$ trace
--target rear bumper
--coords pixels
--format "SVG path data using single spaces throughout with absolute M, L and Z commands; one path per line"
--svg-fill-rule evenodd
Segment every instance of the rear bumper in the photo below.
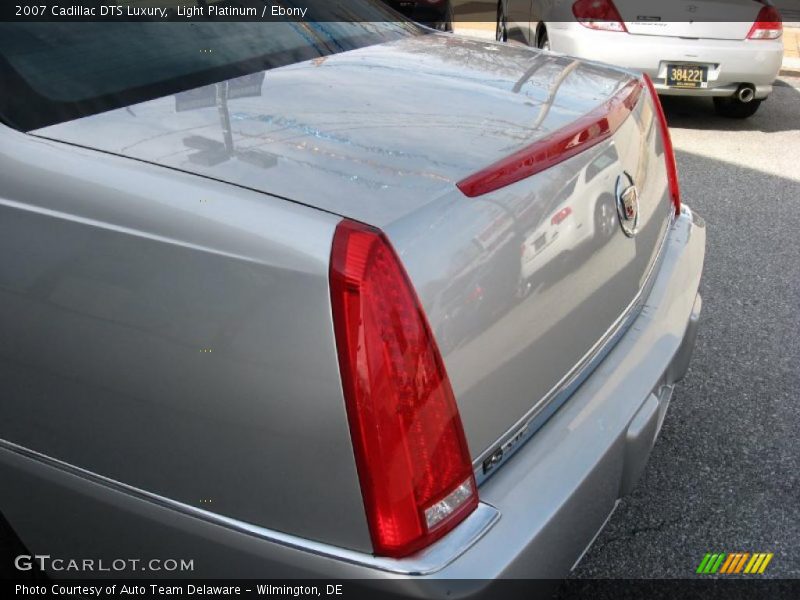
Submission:
M 643 471 L 670 402 L 675 382 L 685 375 L 695 343 L 702 304 L 698 292 L 705 250 L 705 224 L 686 208 L 670 230 L 663 262 L 643 311 L 606 358 L 563 407 L 534 436 L 500 471 L 480 488 L 481 500 L 495 507 L 502 516 L 495 526 L 464 555 L 437 575 L 463 578 L 479 572 L 482 577 L 548 578 L 566 576 L 604 524 L 620 497 L 630 492 Z
M 753 84 L 756 89 L 756 99 L 766 98 L 772 91 L 772 85 L 780 70 L 783 58 L 783 40 L 687 40 L 679 38 L 624 34 L 613 32 L 593 31 L 574 23 L 553 24 L 548 30 L 553 50 L 588 60 L 596 60 L 646 73 L 652 78 L 659 93 L 666 95 L 715 96 L 732 96 L 741 84 Z M 665 85 L 668 64 L 700 64 L 709 66 L 708 88 L 682 89 L 670 88 Z
M 79 552 L 81 556 L 169 556 L 194 559 L 196 577 L 249 577 L 394 578 L 400 575 L 414 575 L 403 590 L 411 597 L 445 596 L 451 591 L 447 579 L 473 580 L 459 582 L 457 596 L 482 595 L 490 578 L 559 578 L 567 574 L 599 531 L 621 496 L 630 491 L 642 472 L 665 415 L 675 382 L 685 374 L 694 345 L 701 306 L 698 291 L 705 249 L 705 224 L 686 207 L 671 227 L 660 267 L 643 310 L 613 349 L 563 407 L 480 489 L 481 507 L 467 521 L 423 553 L 407 559 L 389 560 L 334 548 L 236 522 L 215 520 L 201 510 L 185 511 L 165 499 L 154 498 L 54 463 L 8 444 L 0 443 L 0 478 L 5 484 L 1 508 L 31 552 L 67 557 Z M 434 580 L 430 586 L 420 586 L 420 581 Z

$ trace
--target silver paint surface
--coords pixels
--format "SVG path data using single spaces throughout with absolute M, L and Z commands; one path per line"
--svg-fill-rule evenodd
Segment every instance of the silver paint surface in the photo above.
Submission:
M 31 137 L 0 128 L 0 255 L 10 257 L 0 263 L 0 367 L 12 393 L 0 405 L 0 438 L 123 483 L 244 522 L 363 552 L 371 550 L 347 426 L 333 340 L 327 276 L 332 232 L 342 216 L 382 226 L 396 248 L 421 298 L 451 378 L 474 461 L 478 461 L 539 409 L 639 295 L 670 223 L 663 148 L 647 95 L 612 138 L 540 174 L 479 198 L 466 199 L 454 183 L 541 138 L 595 108 L 631 80 L 631 73 L 520 48 L 430 34 L 265 72 L 259 94 L 233 98 L 234 80 L 208 87 L 209 106 L 190 108 L 172 96 L 38 130 Z M 633 175 L 641 192 L 639 233 L 627 239 L 614 215 L 614 184 L 625 170 Z
M 363 551 L 371 548 L 344 410 L 330 318 L 327 264 L 336 217 L 249 191 L 141 163 L 0 130 L 0 256 L 0 437 L 76 466 L 174 500 L 250 523 Z
M 697 289 L 702 271 L 706 233 L 702 220 L 686 210 L 670 229 L 662 262 L 642 312 L 620 342 L 572 398 L 504 468 L 481 488 L 482 499 L 497 509 L 502 517 L 467 551 L 443 569 L 424 577 L 414 577 L 395 583 L 393 590 L 411 598 L 492 598 L 498 595 L 488 586 L 494 577 L 557 578 L 565 576 L 612 511 L 627 475 L 637 468 L 643 458 L 638 452 L 632 465 L 627 463 L 635 448 L 650 447 L 652 431 L 631 426 L 653 393 L 659 400 L 659 420 L 663 419 L 673 378 L 671 365 L 685 364 L 691 352 L 691 341 L 696 330 Z M 105 486 L 100 486 L 0 444 L 0 476 L 11 485 L 1 498 L 6 516 L 17 525 L 19 534 L 32 551 L 46 550 L 58 556 L 79 550 L 91 556 L 148 553 L 159 555 L 169 548 L 173 555 L 195 557 L 198 575 L 210 577 L 301 577 L 386 579 L 393 575 L 365 561 L 360 564 L 339 560 L 191 516 Z M 435 552 L 455 551 L 448 535 L 430 549 Z M 396 563 L 416 565 L 417 556 Z M 41 528 L 42 517 L 54 526 Z M 60 518 L 66 510 L 72 519 Z
M 237 80 L 226 81 L 182 97 L 178 94 L 37 130 L 34 134 L 191 172 L 290 199 L 382 227 L 450 193 L 457 181 L 529 144 L 591 110 L 629 80 L 630 75 L 561 57 L 547 56 L 530 49 L 464 39 L 444 34 L 431 34 L 373 46 L 267 71 L 259 92 L 236 98 Z M 202 92 L 208 96 L 206 106 L 191 108 L 190 98 L 196 106 Z
M 661 149 L 649 100 L 644 100 L 614 138 L 539 175 L 476 199 L 465 198 L 454 186 L 460 179 L 542 138 L 600 105 L 632 78 L 625 72 L 522 48 L 433 34 L 365 48 L 266 72 L 260 95 L 231 99 L 203 108 L 177 111 L 181 98 L 168 97 L 39 130 L 35 135 L 94 148 L 260 190 L 384 228 L 397 249 L 424 304 L 454 386 L 474 459 L 494 444 L 547 395 L 611 327 L 639 291 L 666 227 L 668 207 L 663 160 L 651 158 Z M 615 180 L 625 170 L 635 175 L 642 192 L 641 234 L 631 242 L 612 224 Z M 553 224 L 556 213 L 573 211 L 563 222 Z M 207 94 L 225 97 L 215 86 Z

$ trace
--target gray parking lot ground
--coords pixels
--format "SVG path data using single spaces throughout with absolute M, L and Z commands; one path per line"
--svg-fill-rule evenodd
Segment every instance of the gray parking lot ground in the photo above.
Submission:
M 710 102 L 691 99 L 664 99 L 675 145 L 684 200 L 706 219 L 708 226 L 707 252 L 703 285 L 704 310 L 698 342 L 689 374 L 678 387 L 646 472 L 632 495 L 625 499 L 572 576 L 579 578 L 691 578 L 706 552 L 774 552 L 765 576 L 800 579 L 800 252 L 800 79 L 784 78 L 753 119 L 732 122 L 715 116 Z

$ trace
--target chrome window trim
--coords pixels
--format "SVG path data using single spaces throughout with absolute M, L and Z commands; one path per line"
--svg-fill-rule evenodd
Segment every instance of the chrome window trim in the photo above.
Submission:
M 479 487 L 500 469 L 515 453 L 519 451 L 590 375 L 626 332 L 640 314 L 655 282 L 655 274 L 663 259 L 670 232 L 677 218 L 673 203 L 669 202 L 670 215 L 658 249 L 644 278 L 644 284 L 629 304 L 611 326 L 564 377 L 520 419 L 495 442 L 482 452 L 473 462 L 473 471 Z M 503 453 L 502 457 L 488 472 L 484 472 L 483 464 L 497 449 L 505 446 L 510 440 L 515 440 Z
M 355 565 L 401 575 L 410 576 L 430 575 L 445 568 L 468 550 L 493 527 L 500 518 L 500 512 L 491 505 L 481 502 L 475 510 L 452 531 L 429 547 L 408 557 L 397 559 L 376 556 L 307 539 L 228 517 L 131 486 L 0 438 L 0 450 L 4 450 L 55 469 L 64 473 L 159 506 L 226 528 L 296 550 L 342 561 Z

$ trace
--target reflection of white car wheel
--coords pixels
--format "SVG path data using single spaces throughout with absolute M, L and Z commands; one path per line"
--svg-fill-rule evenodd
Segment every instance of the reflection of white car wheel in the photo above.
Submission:
M 517 288 L 516 296 L 519 301 L 524 300 L 531 292 L 533 287 L 531 282 L 526 279 L 520 279 Z
M 616 225 L 617 216 L 612 196 L 606 194 L 598 198 L 595 206 L 594 223 L 594 233 L 596 241 L 603 241 L 612 235 Z

